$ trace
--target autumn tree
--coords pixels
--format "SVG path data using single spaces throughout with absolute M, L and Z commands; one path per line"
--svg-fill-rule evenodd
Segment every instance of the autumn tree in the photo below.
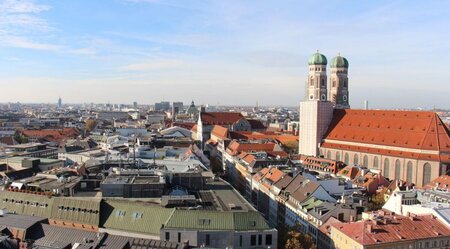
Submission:
M 285 151 L 289 154 L 296 154 L 298 153 L 299 145 L 297 141 L 291 141 L 284 143 L 282 146 Z
M 89 119 L 85 121 L 85 128 L 87 132 L 91 132 L 96 127 L 97 123 L 97 121 L 92 119 Z
M 311 236 L 307 234 L 302 233 L 295 229 L 294 229 L 288 232 L 288 238 L 285 245 L 284 249 L 315 249 L 317 248 Z

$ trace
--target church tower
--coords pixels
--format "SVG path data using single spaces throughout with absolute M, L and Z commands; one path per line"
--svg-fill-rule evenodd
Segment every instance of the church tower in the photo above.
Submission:
M 333 115 L 333 104 L 329 101 L 327 101 L 327 76 L 326 72 L 327 60 L 325 56 L 317 52 L 310 57 L 308 61 L 309 67 L 308 80 L 306 83 L 306 99 L 300 103 L 299 138 L 299 154 L 311 156 L 317 156 L 320 154 L 319 147 L 323 137 L 327 130 Z
M 330 89 L 328 98 L 333 104 L 336 109 L 346 109 L 350 108 L 349 103 L 348 78 L 348 70 L 349 64 L 346 58 L 339 55 L 332 59 L 330 66 L 330 72 L 331 70 L 330 79 Z
M 307 82 L 306 96 L 305 100 L 312 100 L 327 101 L 327 76 L 326 72 L 327 60 L 325 56 L 317 51 L 317 52 L 310 57 L 308 61 L 309 67 L 308 81 Z

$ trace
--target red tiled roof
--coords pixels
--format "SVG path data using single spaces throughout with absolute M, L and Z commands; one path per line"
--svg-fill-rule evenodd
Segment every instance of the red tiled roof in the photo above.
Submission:
M 190 130 L 197 124 L 193 122 L 174 122 L 173 121 L 172 126 L 175 126 L 183 128 Z
M 239 120 L 244 118 L 241 113 L 235 112 L 202 112 L 201 115 L 201 120 L 204 125 L 231 125 L 238 121 Z
M 214 125 L 213 130 L 212 128 L 211 134 L 217 137 L 224 139 L 228 137 L 228 129 L 222 126 L 218 125 Z
M 74 138 L 78 136 L 79 135 L 79 131 L 75 128 L 65 128 L 61 129 L 56 129 L 34 130 L 23 130 L 22 133 L 25 136 L 29 137 L 33 137 L 41 139 L 45 139 L 49 141 L 56 141 L 60 142 L 65 139 L 68 138 Z
M 390 243 L 401 241 L 422 239 L 439 238 L 450 236 L 450 229 L 433 216 L 427 215 L 412 217 L 408 217 L 396 215 L 383 216 L 383 220 L 387 220 L 386 225 L 382 222 L 377 222 L 370 220 L 341 224 L 332 224 L 332 226 L 352 239 L 362 245 L 368 245 Z M 368 229 L 370 225 L 371 231 Z
M 350 165 L 345 167 L 338 172 L 338 175 L 348 177 L 349 179 L 353 179 L 357 176 L 359 172 L 359 168 L 354 166 L 350 166 Z
M 275 140 L 282 144 L 292 143 L 298 143 L 299 137 L 291 134 L 277 134 L 273 132 L 255 132 L 240 131 L 236 132 L 231 132 L 231 135 L 230 133 L 232 139 L 238 139 L 255 140 L 259 140 L 270 139 Z
M 427 189 L 433 189 L 435 188 L 443 190 L 449 190 L 450 188 L 450 176 L 446 175 L 443 175 L 438 177 L 422 188 Z
M 326 141 L 321 146 L 328 148 L 334 148 L 371 153 L 430 160 L 450 161 L 450 155 L 446 154 L 450 151 L 450 132 L 436 113 L 432 112 L 418 111 L 397 111 L 375 110 L 350 110 L 335 110 L 333 118 L 328 131 L 325 136 Z M 418 153 L 404 152 L 397 150 L 370 148 L 363 145 L 359 146 L 353 145 L 345 145 L 336 143 L 332 140 L 343 142 L 351 142 L 413 149 L 439 151 L 441 154 L 440 156 L 427 153 Z
M 288 158 L 289 156 L 289 154 L 287 152 L 283 151 L 267 151 L 267 154 L 274 157 L 280 156 L 278 157 L 282 158 Z
M 263 143 L 265 144 L 257 143 L 241 143 L 237 141 L 233 140 L 228 146 L 227 151 L 229 154 L 235 156 L 239 154 L 239 152 L 245 151 L 243 152 L 256 151 L 254 152 L 260 151 L 264 151 L 268 152 L 269 151 L 273 151 L 276 145 L 275 143 Z
M 15 141 L 13 136 L 3 136 L 5 137 L 0 137 L 0 144 L 11 145 L 15 145 L 16 143 L 16 141 Z
M 247 163 L 250 164 L 257 158 L 254 155 L 246 153 L 247 152 L 241 152 L 241 154 L 239 154 L 239 157 Z
M 259 171 L 259 174 L 255 174 L 254 179 L 256 181 L 262 181 L 262 185 L 268 189 L 270 189 L 272 185 L 281 179 L 285 174 L 284 172 L 276 168 L 264 168 Z

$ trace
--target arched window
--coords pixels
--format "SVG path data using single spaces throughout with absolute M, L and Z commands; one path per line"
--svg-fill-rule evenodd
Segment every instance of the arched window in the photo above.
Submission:
M 383 174 L 385 178 L 389 178 L 389 162 L 388 158 L 385 158 L 384 163 Z
M 363 160 L 363 165 L 364 167 L 368 167 L 368 156 L 366 155 L 364 155 Z
M 358 154 L 354 154 L 354 160 L 353 161 L 354 165 L 358 165 L 359 163 L 359 158 Z
M 341 159 L 340 153 L 338 150 L 336 153 L 336 158 L 335 159 L 336 161 L 340 161 Z
M 408 182 L 411 183 L 413 182 L 413 165 L 411 161 L 408 161 L 407 166 L 407 175 L 406 177 Z
M 399 159 L 398 158 L 395 162 L 395 179 L 401 179 L 401 163 Z
M 344 163 L 347 165 L 349 165 L 349 157 L 348 153 L 345 153 L 344 159 Z
M 331 151 L 328 151 L 327 154 L 327 159 L 331 159 Z
M 425 163 L 423 169 L 423 185 L 425 185 L 431 181 L 431 165 L 429 163 Z
M 373 163 L 373 167 L 374 169 L 378 169 L 379 167 L 378 157 L 376 156 L 375 155 Z

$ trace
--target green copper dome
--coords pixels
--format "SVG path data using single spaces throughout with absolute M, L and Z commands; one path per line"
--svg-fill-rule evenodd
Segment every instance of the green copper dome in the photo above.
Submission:
M 330 67 L 334 67 L 334 68 L 338 67 L 342 67 L 347 68 L 349 67 L 349 63 L 348 63 L 347 59 L 339 55 L 337 56 L 332 59 Z
M 325 65 L 327 64 L 327 60 L 325 56 L 323 55 L 318 52 L 314 54 L 309 58 L 308 63 L 310 65 Z

